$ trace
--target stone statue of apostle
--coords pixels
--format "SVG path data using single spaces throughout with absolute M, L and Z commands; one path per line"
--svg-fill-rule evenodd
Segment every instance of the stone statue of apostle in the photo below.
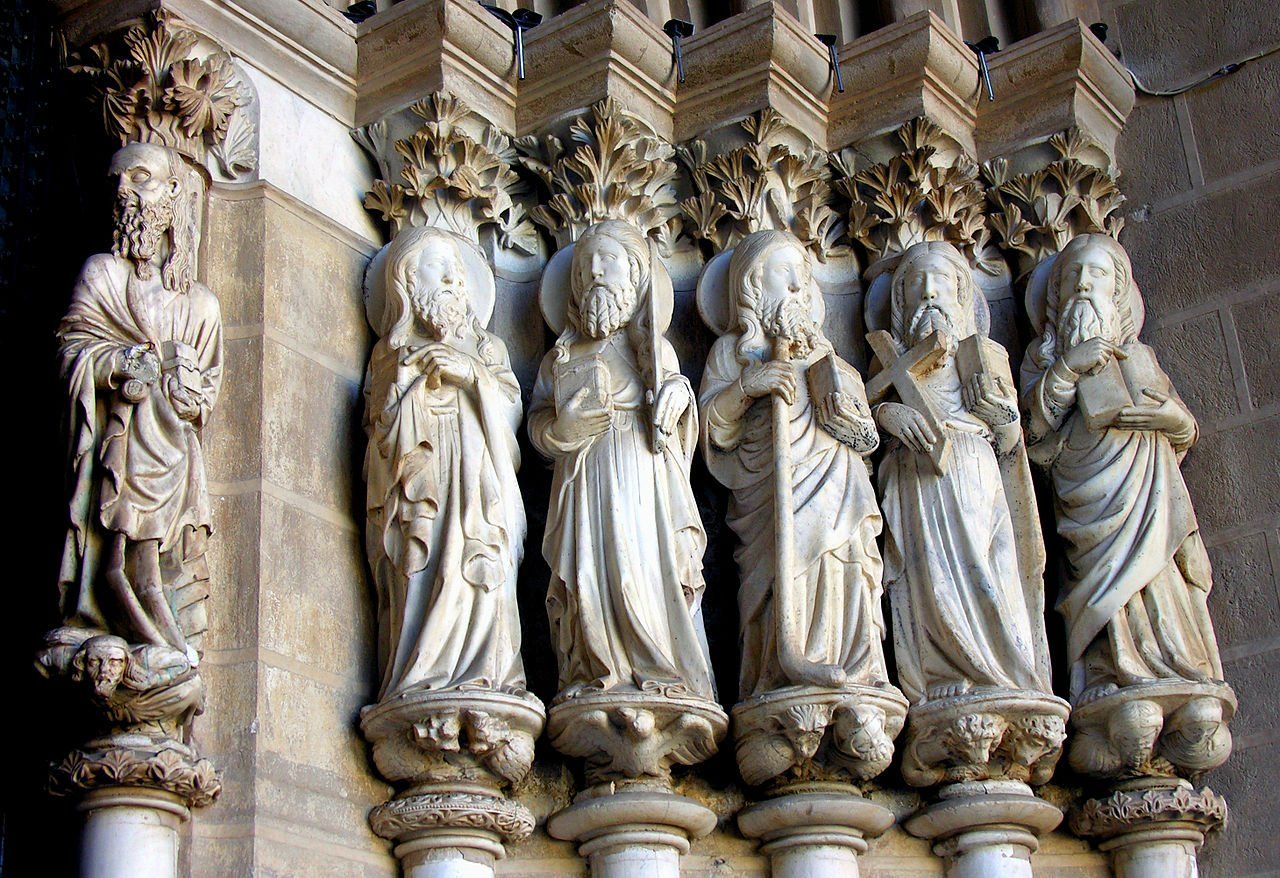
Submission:
M 49 657 L 67 653 L 61 646 L 79 645 L 86 635 L 114 635 L 128 644 L 146 644 L 176 653 L 192 669 L 198 664 L 200 642 L 205 631 L 208 572 L 205 554 L 212 523 L 200 434 L 216 403 L 222 377 L 222 328 L 218 300 L 194 275 L 202 183 L 193 167 L 176 151 L 156 144 L 132 143 L 115 153 L 110 172 L 118 178 L 113 253 L 91 256 L 81 271 L 68 312 L 58 331 L 61 358 L 71 397 L 71 520 L 60 576 L 65 637 L 51 637 Z
M 547 605 L 561 688 L 549 722 L 553 743 L 567 754 L 586 756 L 592 779 L 665 774 L 675 741 L 696 740 L 695 750 L 675 757 L 686 764 L 708 756 L 725 727 L 723 713 L 714 703 L 714 687 L 701 615 L 702 581 L 701 562 L 706 540 L 689 481 L 689 468 L 697 443 L 697 414 L 692 390 L 656 317 L 659 282 L 665 282 L 665 320 L 670 316 L 670 282 L 641 231 L 625 221 L 610 220 L 591 225 L 573 246 L 566 290 L 544 277 L 542 309 L 560 336 L 542 362 L 527 422 L 533 445 L 555 463 L 543 550 L 551 571 Z M 619 741 L 612 731 L 626 725 L 654 746 Z
M 1079 771 L 1104 776 L 1201 772 L 1223 763 L 1231 750 L 1226 724 L 1236 703 L 1226 684 L 1207 604 L 1212 583 L 1210 566 L 1179 463 L 1199 435 L 1196 421 L 1157 362 L 1153 350 L 1137 340 L 1144 311 L 1127 254 L 1111 236 L 1088 233 L 1072 240 L 1055 259 L 1041 300 L 1030 308 L 1041 335 L 1027 350 L 1022 379 L 1031 457 L 1051 473 L 1059 531 L 1067 551 L 1067 584 L 1058 608 L 1067 619 L 1074 724 L 1081 730 L 1072 745 L 1072 763 Z
M 906 705 L 888 680 L 883 651 L 884 625 L 881 608 L 882 559 L 876 542 L 883 523 L 865 459 L 880 443 L 859 375 L 835 353 L 822 328 L 822 293 L 814 287 L 808 253 L 799 240 L 785 231 L 763 230 L 745 237 L 730 254 L 725 288 L 705 293 L 728 299 L 724 331 L 711 350 L 700 393 L 704 454 L 711 472 L 732 491 L 728 522 L 740 540 L 735 553 L 741 577 L 739 600 L 742 631 L 741 700 L 736 709 L 739 763 L 750 782 L 774 771 L 774 757 L 782 753 L 788 766 L 818 754 L 795 746 L 804 738 L 788 724 L 798 704 L 831 726 L 837 712 L 868 721 L 843 723 L 875 730 L 873 748 L 848 756 L 861 780 L 888 766 L 894 732 L 901 728 Z M 754 739 L 755 728 L 767 733 L 780 728 L 789 747 Z M 876 710 L 859 712 L 855 693 L 869 686 Z M 853 747 L 854 735 L 833 741 L 832 756 Z M 816 745 L 822 728 L 804 729 Z M 885 708 L 894 716 L 885 734 Z M 704 314 L 719 306 L 706 302 Z
M 1041 783 L 1051 771 L 1061 745 L 1066 706 L 1052 695 L 1043 613 L 1044 552 L 1007 354 L 981 331 L 977 316 L 986 310 L 965 258 L 950 243 L 930 242 L 909 247 L 892 277 L 889 308 L 891 342 L 868 335 L 883 368 L 897 355 L 906 360 L 923 348 L 937 348 L 937 354 L 915 373 L 897 371 L 894 386 L 898 399 L 875 406 L 876 421 L 891 441 L 879 470 L 882 510 L 887 524 L 885 581 L 891 597 L 899 682 L 912 704 L 904 773 L 911 783 L 1007 776 Z M 1011 695 L 1021 701 L 986 710 L 983 703 Z

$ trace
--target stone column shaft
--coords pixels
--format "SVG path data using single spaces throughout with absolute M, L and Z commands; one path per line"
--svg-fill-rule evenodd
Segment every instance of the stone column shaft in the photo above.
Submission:
M 80 878 L 176 878 L 178 873 L 179 827 L 191 814 L 178 796 L 158 791 L 139 788 L 116 787 L 89 792 L 78 806 L 85 816 L 81 849 Z

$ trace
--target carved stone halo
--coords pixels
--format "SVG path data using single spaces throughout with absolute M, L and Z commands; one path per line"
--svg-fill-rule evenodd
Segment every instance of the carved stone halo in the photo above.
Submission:
M 691 765 L 705 760 L 715 753 L 727 730 L 728 717 L 716 703 L 670 693 L 613 690 L 580 694 L 550 707 L 547 729 L 552 745 L 564 754 L 585 759 L 588 784 L 649 780 L 664 785 L 669 782 L 671 764 Z
M 704 323 L 718 335 L 723 335 L 738 331 L 733 319 L 732 291 L 728 290 L 729 280 L 729 269 L 735 247 L 718 254 L 708 261 L 699 276 L 696 295 L 698 312 Z M 825 318 L 825 301 L 815 280 L 811 280 L 811 315 L 818 326 L 823 326 Z M 810 259 L 809 252 L 798 239 L 794 242 L 806 255 L 806 259 Z
M 564 331 L 567 320 L 568 299 L 571 294 L 571 270 L 576 242 L 563 247 L 552 256 L 543 273 L 540 287 L 539 302 L 545 320 L 554 332 L 559 334 Z M 649 240 L 651 294 L 655 297 L 658 322 L 654 332 L 663 334 L 670 324 L 674 307 L 674 294 L 670 275 L 659 257 L 656 245 Z
M 1071 706 L 1061 698 L 1032 691 L 992 690 L 976 691 L 911 706 L 902 767 L 904 777 L 913 787 L 969 781 L 1008 780 L 1033 784 L 1042 784 L 1051 777 L 1066 736 L 1066 722 Z
M 466 275 L 467 290 L 474 311 L 482 326 L 488 326 L 495 306 L 496 294 L 494 275 L 483 252 L 477 243 L 453 232 L 444 229 L 432 228 L 430 233 L 448 235 L 455 243 L 462 258 Z M 364 298 L 367 318 L 370 324 L 379 335 L 385 335 L 389 327 L 385 325 L 386 293 L 386 262 L 389 253 L 402 238 L 420 230 L 406 230 L 403 234 L 385 245 L 374 255 L 366 269 L 364 280 Z

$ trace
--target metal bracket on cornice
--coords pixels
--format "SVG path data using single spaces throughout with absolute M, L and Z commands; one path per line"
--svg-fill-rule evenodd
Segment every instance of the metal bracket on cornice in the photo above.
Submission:
M 685 80 L 682 51 L 682 39 L 690 37 L 694 32 L 694 25 L 688 21 L 673 18 L 668 20 L 663 26 L 663 30 L 671 37 L 673 45 L 673 56 L 677 72 L 678 83 L 683 84 Z
M 964 42 L 968 47 L 977 54 L 981 73 L 986 89 L 989 101 L 995 101 L 995 96 L 987 60 L 987 56 L 999 51 L 999 39 L 993 36 L 988 36 L 976 42 Z
M 511 29 L 514 35 L 514 51 L 517 63 L 518 80 L 525 80 L 525 63 L 523 35 L 524 31 L 534 28 L 541 23 L 543 19 L 542 15 L 531 10 L 521 8 L 511 12 L 496 6 L 482 3 L 481 5 Z
M 843 93 L 845 90 L 841 71 L 837 44 L 839 35 L 820 33 L 814 36 L 827 47 L 829 60 L 837 88 L 837 93 Z

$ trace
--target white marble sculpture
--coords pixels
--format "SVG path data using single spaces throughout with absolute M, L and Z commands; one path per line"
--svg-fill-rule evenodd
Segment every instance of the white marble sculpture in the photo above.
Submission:
M 1027 350 L 1022 373 L 1030 455 L 1052 476 L 1058 531 L 1066 551 L 1067 579 L 1058 607 L 1067 620 L 1074 729 L 1069 762 L 1082 774 L 1117 781 L 1168 779 L 1167 788 L 1223 763 L 1232 750 L 1228 722 L 1237 702 L 1226 684 L 1207 603 L 1212 583 L 1210 565 L 1179 463 L 1198 436 L 1197 422 L 1160 366 L 1152 349 L 1138 340 L 1145 312 L 1126 251 L 1108 234 L 1078 235 L 1031 279 L 1027 304 L 1039 337 Z
M 379 702 L 362 711 L 361 723 L 382 776 L 409 789 L 372 813 L 374 830 L 392 839 L 421 836 L 426 828 L 478 819 L 493 838 L 480 856 L 501 854 L 496 841 L 528 834 L 532 819 L 522 807 L 501 798 L 503 788 L 522 779 L 531 766 L 534 740 L 542 728 L 542 704 L 526 691 L 515 583 L 527 525 L 516 475 L 520 457 L 515 434 L 521 417 L 520 392 L 503 342 L 485 329 L 496 298 L 492 273 L 475 242 L 434 226 L 403 229 L 370 268 L 368 308 L 379 339 L 372 352 L 366 379 L 367 549 L 378 592 L 378 620 L 383 679 Z
M 732 491 L 728 522 L 740 540 L 735 553 L 741 577 L 739 597 L 742 631 L 741 700 L 736 710 L 739 764 L 745 778 L 755 785 L 782 775 L 826 775 L 864 781 L 887 767 L 906 706 L 888 680 L 882 647 L 881 558 L 876 542 L 883 525 L 865 459 L 880 444 L 859 375 L 835 353 L 822 328 L 822 296 L 813 284 L 810 258 L 800 241 L 788 233 L 768 230 L 751 234 L 708 267 L 699 289 L 703 315 L 721 335 L 711 350 L 700 393 L 704 454 L 711 472 Z
M 127 754 L 125 758 L 144 766 L 165 750 L 178 754 L 190 778 L 208 786 L 190 801 L 207 802 L 218 788 L 211 767 L 182 742 L 187 724 L 203 707 L 204 687 L 198 673 L 208 594 L 207 542 L 211 532 L 211 514 L 200 434 L 215 405 L 222 380 L 222 325 L 217 297 L 194 277 L 203 182 L 196 167 L 175 149 L 155 143 L 129 143 L 115 154 L 110 169 L 117 182 L 113 252 L 90 257 L 80 273 L 68 312 L 57 331 L 71 402 L 73 494 L 60 578 L 64 626 L 49 633 L 37 661 L 44 673 L 84 684 L 110 734 L 69 757 L 74 762 L 95 762 L 110 750 Z M 95 785 L 69 763 L 59 770 L 70 787 Z M 151 673 L 162 665 L 173 673 Z
M 552 570 L 547 603 L 561 686 L 550 720 L 551 741 L 564 752 L 586 758 L 590 781 L 665 777 L 671 762 L 693 763 L 713 753 L 726 723 L 717 705 L 700 610 L 705 536 L 689 483 L 689 467 L 697 442 L 697 413 L 691 387 L 663 333 L 670 318 L 671 284 L 651 245 L 635 227 L 623 221 L 606 221 L 590 226 L 570 251 L 562 251 L 547 269 L 542 290 L 543 313 L 560 336 L 541 364 L 527 424 L 534 446 L 555 463 L 543 552 Z
M 1044 553 L 1017 412 L 1015 391 L 1004 350 L 984 336 L 984 300 L 976 293 L 968 263 L 951 244 L 926 242 L 908 249 L 893 276 L 889 297 L 889 332 L 868 335 L 883 370 L 868 388 L 873 399 L 886 397 L 891 387 L 898 401 L 883 401 L 874 408 L 877 422 L 891 442 L 878 474 L 887 529 L 885 581 L 891 596 L 899 680 L 912 705 L 912 727 L 904 769 L 911 783 L 966 779 L 1008 772 L 1045 779 L 1056 758 L 1061 728 L 1031 759 L 1011 757 L 1039 733 L 1037 704 L 1050 689 L 1048 655 L 1042 614 Z M 1029 712 L 1001 710 L 998 716 L 985 716 L 967 733 L 959 724 L 969 706 L 1023 692 L 1030 698 Z M 1066 714 L 1053 709 L 1059 728 Z

